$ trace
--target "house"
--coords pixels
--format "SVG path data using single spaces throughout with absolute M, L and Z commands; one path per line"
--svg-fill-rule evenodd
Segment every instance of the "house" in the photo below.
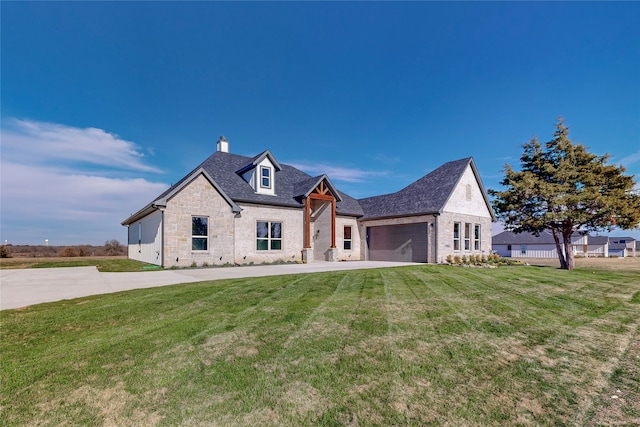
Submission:
M 473 159 L 467 158 L 446 163 L 398 192 L 357 200 L 338 190 L 326 174 L 313 177 L 289 165 L 281 164 L 268 149 L 252 158 L 229 153 L 229 142 L 222 136 L 217 144 L 217 151 L 179 181 L 137 212 L 122 222 L 128 229 L 128 252 L 130 258 L 166 267 L 301 261 L 396 260 L 436 263 L 444 261 L 448 255 L 489 253 L 491 248 L 491 224 L 495 217 Z
M 590 257 L 609 257 L 609 236 L 589 236 L 588 241 L 587 252 L 585 256 Z
M 507 230 L 492 237 L 492 250 L 503 257 L 530 258 L 557 258 L 558 254 L 555 242 L 552 234 L 549 230 L 545 230 L 538 236 L 528 232 L 516 233 Z M 585 233 L 574 233 L 571 238 L 572 251 L 574 255 L 588 253 L 588 235 Z
M 636 239 L 627 236 L 621 237 L 617 237 L 609 236 L 609 256 L 624 257 L 630 256 L 632 257 L 636 256 Z

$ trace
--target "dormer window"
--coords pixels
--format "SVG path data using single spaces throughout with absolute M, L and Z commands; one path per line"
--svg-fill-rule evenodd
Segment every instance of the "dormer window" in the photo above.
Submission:
M 260 169 L 260 186 L 263 188 L 270 189 L 271 187 L 271 167 L 261 166 Z
M 277 172 L 283 170 L 280 165 L 268 150 L 251 159 L 243 167 L 236 171 L 251 187 L 257 194 L 275 196 Z

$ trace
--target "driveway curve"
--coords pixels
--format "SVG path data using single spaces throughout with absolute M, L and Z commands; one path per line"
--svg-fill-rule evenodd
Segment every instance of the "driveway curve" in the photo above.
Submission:
M 99 272 L 96 267 L 81 267 L 22 269 L 10 269 L 0 270 L 0 310 L 19 308 L 36 304 L 129 290 L 222 279 L 252 277 L 348 270 L 416 265 L 412 263 L 368 261 L 353 261 L 349 262 L 317 262 L 306 264 L 294 264 L 174 270 L 164 270 L 140 272 L 108 273 Z

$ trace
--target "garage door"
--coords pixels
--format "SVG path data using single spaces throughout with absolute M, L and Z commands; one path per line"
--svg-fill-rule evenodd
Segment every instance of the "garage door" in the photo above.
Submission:
M 369 252 L 369 259 L 375 261 L 394 261 L 417 262 L 427 262 L 427 223 L 415 223 L 415 224 L 369 227 L 367 229 L 367 240 Z

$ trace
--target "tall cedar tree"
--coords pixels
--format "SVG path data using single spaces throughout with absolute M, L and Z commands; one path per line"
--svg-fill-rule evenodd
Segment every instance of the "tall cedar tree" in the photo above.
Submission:
M 625 229 L 636 227 L 640 222 L 640 194 L 634 190 L 634 175 L 623 175 L 626 169 L 622 166 L 606 165 L 609 155 L 599 156 L 589 153 L 583 145 L 574 143 L 568 138 L 569 130 L 564 124 L 564 119 L 559 118 L 552 140 L 542 145 L 534 138 L 523 146 L 524 152 L 520 159 L 521 171 L 517 172 L 507 163 L 504 170 L 505 178 L 499 183 L 507 189 L 503 191 L 489 190 L 494 199 L 492 203 L 498 218 L 505 222 L 505 228 L 516 233 L 530 232 L 537 236 L 544 230 L 550 230 L 554 238 L 561 268 L 572 270 L 575 264 L 571 244 L 571 235 L 578 230 L 591 231 L 611 230 L 615 226 Z

